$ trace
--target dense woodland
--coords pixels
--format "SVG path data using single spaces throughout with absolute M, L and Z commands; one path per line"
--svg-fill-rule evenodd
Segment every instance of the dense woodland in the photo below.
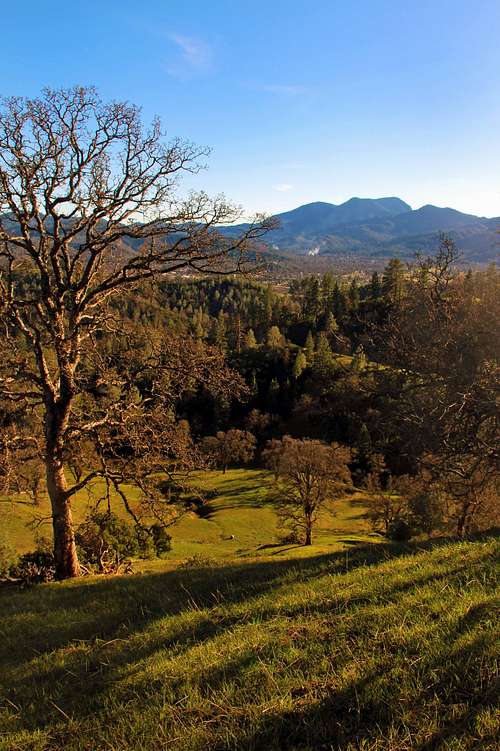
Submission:
M 384 461 L 384 478 L 418 474 L 424 456 L 445 450 L 471 449 L 475 440 L 494 457 L 495 405 L 495 370 L 498 351 L 498 307 L 500 274 L 494 264 L 485 270 L 467 273 L 453 269 L 449 243 L 444 239 L 439 256 L 408 267 L 397 260 L 390 261 L 382 275 L 375 272 L 368 284 L 327 274 L 292 281 L 287 292 L 276 292 L 271 285 L 241 278 L 177 280 L 163 283 L 154 299 L 139 293 L 122 306 L 131 325 L 147 327 L 168 337 L 170 331 L 222 350 L 227 364 L 245 384 L 239 398 L 215 397 L 202 385 L 178 401 L 177 417 L 186 423 L 195 442 L 210 434 L 235 428 L 252 432 L 257 440 L 256 462 L 266 441 L 283 435 L 340 442 L 354 450 L 351 466 L 357 480 L 364 483 L 378 462 Z

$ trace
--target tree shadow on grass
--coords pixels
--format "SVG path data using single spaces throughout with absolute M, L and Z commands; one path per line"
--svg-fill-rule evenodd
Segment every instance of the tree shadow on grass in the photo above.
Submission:
M 42 715 L 32 695 L 51 696 L 57 706 L 70 716 L 82 719 L 99 710 L 100 696 L 113 684 L 118 670 L 129 667 L 128 675 L 141 674 L 142 666 L 136 664 L 149 659 L 157 652 L 168 649 L 178 654 L 231 630 L 243 621 L 240 612 L 217 613 L 217 605 L 227 606 L 257 599 L 281 585 L 288 586 L 327 574 L 343 574 L 346 570 L 345 552 L 303 559 L 266 561 L 235 566 L 170 572 L 45 587 L 15 594 L 2 625 L 5 664 L 24 663 L 25 667 L 7 688 L 12 702 L 24 705 L 23 728 L 44 727 L 59 718 L 56 711 L 47 706 Z M 349 552 L 348 570 L 437 546 L 436 540 L 420 546 L 368 545 Z M 262 730 L 242 748 L 265 748 L 259 744 L 268 736 L 279 739 L 278 727 L 304 722 L 299 710 Z M 151 636 L 142 644 L 141 635 L 159 619 L 184 612 L 194 614 L 187 622 Z M 279 611 L 279 615 L 291 619 L 304 614 L 323 615 L 332 613 L 332 601 L 315 604 L 297 605 Z M 405 591 L 442 577 L 433 574 L 394 586 L 388 583 L 387 592 L 380 592 L 381 601 L 394 601 Z M 239 660 L 233 658 L 230 666 L 222 666 L 202 679 L 204 691 L 216 686 L 216 675 L 222 680 L 237 673 Z M 30 661 L 36 653 L 50 652 L 55 649 L 68 650 L 56 668 L 37 663 L 30 671 Z M 371 595 L 346 600 L 344 607 L 353 610 L 373 601 Z M 257 613 L 263 624 L 278 615 L 275 607 L 267 605 Z M 16 653 L 11 648 L 24 628 L 22 649 Z M 91 640 L 88 653 L 78 651 L 78 640 Z M 353 699 L 350 692 L 347 698 L 337 697 L 335 706 L 345 707 Z M 92 699 L 82 706 L 80 689 L 82 684 Z M 465 564 L 442 574 L 443 579 L 466 568 Z M 246 651 L 244 668 L 250 665 L 255 655 Z M 480 619 L 485 613 L 478 611 L 473 617 Z M 21 615 L 20 626 L 15 615 Z M 32 688 L 35 679 L 39 688 Z M 292 748 L 286 745 L 269 747 Z M 383 715 L 381 706 L 375 710 Z
M 9 588 L 9 592 L 0 592 L 0 607 L 3 617 L 2 630 L 3 638 L 0 642 L 0 661 L 12 659 L 30 659 L 35 654 L 60 648 L 76 640 L 112 638 L 116 630 L 128 625 L 143 627 L 160 617 L 178 614 L 187 608 L 209 608 L 218 603 L 230 604 L 265 594 L 285 578 L 290 583 L 301 581 L 327 573 L 344 573 L 365 565 L 375 565 L 383 561 L 446 546 L 455 539 L 441 538 L 414 544 L 385 543 L 357 545 L 346 558 L 346 550 L 301 558 L 290 558 L 245 562 L 235 564 L 104 578 L 89 578 L 60 584 L 38 585 L 26 590 Z M 23 630 L 23 654 L 12 654 L 12 645 L 18 645 L 19 629 Z M 15 618 L 22 617 L 21 626 Z
M 460 626 L 457 622 L 457 628 L 450 630 L 451 658 L 447 666 L 437 658 L 425 664 L 426 674 L 439 676 L 439 684 L 417 690 L 410 696 L 401 693 L 401 687 L 393 656 L 379 661 L 374 669 L 367 670 L 361 677 L 340 690 L 329 690 L 327 682 L 323 687 L 323 697 L 318 701 L 307 702 L 307 694 L 313 687 L 305 685 L 296 691 L 297 708 L 261 718 L 253 727 L 242 727 L 239 741 L 214 745 L 212 751 L 313 751 L 353 751 L 363 748 L 385 751 L 390 748 L 408 751 L 435 751 L 444 747 L 443 742 L 462 738 L 469 733 L 472 739 L 476 735 L 475 722 L 477 716 L 487 708 L 495 709 L 498 686 L 494 679 L 480 686 L 477 680 L 483 653 L 494 646 L 495 637 L 480 635 L 466 648 L 454 655 L 453 640 L 460 636 Z M 479 743 L 471 748 L 496 748 L 494 734 L 483 736 Z M 428 711 L 437 715 L 437 728 L 428 731 Z M 463 669 L 458 681 L 454 656 Z M 406 716 L 402 716 L 401 708 L 405 706 L 410 710 Z M 414 724 L 408 727 L 409 717 Z

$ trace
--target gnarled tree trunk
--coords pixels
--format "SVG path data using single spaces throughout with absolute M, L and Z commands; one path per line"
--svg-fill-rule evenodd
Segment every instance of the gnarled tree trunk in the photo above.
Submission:
M 51 502 L 54 545 L 54 554 L 56 565 L 56 578 L 61 579 L 76 577 L 80 575 L 80 570 L 75 542 L 71 505 L 66 493 L 66 483 L 63 466 L 48 458 L 46 465 L 47 488 Z
M 65 579 L 79 576 L 80 572 L 74 532 L 71 506 L 64 469 L 64 435 L 72 398 L 68 396 L 56 403 L 50 400 L 46 407 L 45 431 L 46 435 L 46 444 L 45 457 L 47 489 L 51 504 L 52 516 L 54 553 L 57 579 Z

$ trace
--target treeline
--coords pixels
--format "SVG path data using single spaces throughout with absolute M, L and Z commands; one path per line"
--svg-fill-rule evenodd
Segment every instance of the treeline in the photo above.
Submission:
M 171 328 L 218 345 L 229 351 L 240 351 L 245 348 L 272 343 L 281 335 L 287 343 L 304 346 L 308 334 L 316 335 L 323 331 L 328 334 L 337 333 L 336 346 L 348 350 L 362 333 L 368 322 L 385 316 L 392 301 L 400 295 L 406 269 L 399 259 L 391 260 L 382 275 L 374 272 L 369 283 L 361 284 L 356 276 L 350 279 L 336 278 L 330 272 L 319 276 L 311 275 L 291 282 L 287 293 L 275 290 L 272 285 L 234 277 L 222 279 L 213 277 L 163 282 L 155 296 L 156 305 L 151 307 L 151 298 L 130 297 L 126 303 L 126 313 L 133 320 Z
M 338 443 L 351 449 L 350 469 L 355 484 L 369 486 L 390 500 L 390 487 L 405 487 L 409 499 L 408 478 L 414 478 L 419 488 L 439 477 L 441 497 L 460 496 L 462 512 L 448 512 L 460 534 L 479 524 L 480 507 L 490 523 L 497 514 L 495 498 L 498 466 L 496 410 L 500 276 L 495 266 L 469 273 L 455 270 L 456 249 L 445 237 L 437 256 L 406 267 L 397 259 L 390 261 L 382 274 L 374 273 L 368 283 L 336 278 L 330 273 L 293 280 L 286 291 L 246 279 L 213 277 L 163 282 L 154 302 L 139 295 L 127 301 L 127 315 L 136 322 L 169 330 L 221 350 L 233 372 L 243 379 L 245 386 L 238 396 L 218 398 L 201 387 L 194 393 L 183 394 L 176 409 L 198 445 L 217 444 L 234 446 L 233 461 L 262 462 L 262 452 L 269 441 L 287 436 Z M 410 517 L 397 507 L 402 494 L 394 490 L 390 504 L 378 504 L 386 522 L 375 521 L 375 526 L 386 531 L 395 518 Z M 231 463 L 231 453 L 226 451 L 221 467 Z

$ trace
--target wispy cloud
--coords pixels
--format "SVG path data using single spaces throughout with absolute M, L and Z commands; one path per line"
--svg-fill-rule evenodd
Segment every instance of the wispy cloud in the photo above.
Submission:
M 267 93 L 288 96 L 297 96 L 305 94 L 309 92 L 308 88 L 304 86 L 296 85 L 268 84 L 262 84 L 255 87 L 259 90 Z
M 274 190 L 278 191 L 279 192 L 287 192 L 293 189 L 293 185 L 285 183 L 281 183 L 272 186 Z
M 167 66 L 167 72 L 171 75 L 177 77 L 189 77 L 196 74 L 209 72 L 213 67 L 213 51 L 209 44 L 204 41 L 194 37 L 176 33 L 169 33 L 167 37 L 176 45 L 177 51 L 177 59 Z

